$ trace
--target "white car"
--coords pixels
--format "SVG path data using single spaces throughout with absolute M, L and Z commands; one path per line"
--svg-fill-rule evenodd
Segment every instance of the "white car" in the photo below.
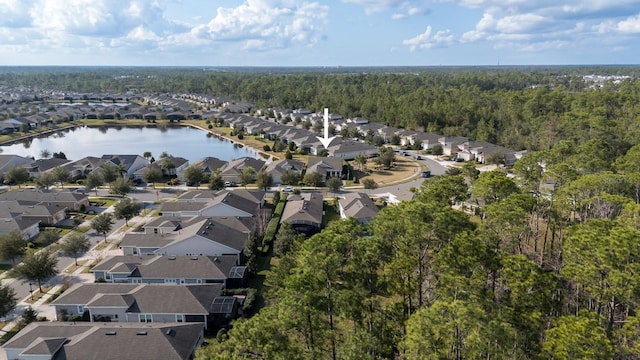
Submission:
M 290 193 L 294 192 L 294 188 L 290 186 L 286 186 L 288 187 L 283 187 L 281 190 L 281 191 L 286 193 Z

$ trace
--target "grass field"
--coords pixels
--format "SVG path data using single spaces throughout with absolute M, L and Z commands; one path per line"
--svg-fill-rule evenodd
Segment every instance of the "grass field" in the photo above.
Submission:
M 415 161 L 406 157 L 400 156 L 395 156 L 395 166 L 390 169 L 384 169 L 376 170 L 377 166 L 374 161 L 374 159 L 369 159 L 366 164 L 369 174 L 362 177 L 360 180 L 366 178 L 370 178 L 377 182 L 380 185 L 397 182 L 418 175 L 419 168 Z

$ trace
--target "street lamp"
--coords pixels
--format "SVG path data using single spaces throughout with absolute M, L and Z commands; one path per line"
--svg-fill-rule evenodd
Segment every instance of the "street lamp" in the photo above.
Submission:
M 29 285 L 29 287 L 30 297 L 33 302 L 33 294 L 32 283 L 30 280 Z

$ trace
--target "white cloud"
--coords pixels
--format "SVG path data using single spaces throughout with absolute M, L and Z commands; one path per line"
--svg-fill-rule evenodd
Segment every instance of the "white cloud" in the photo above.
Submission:
M 476 28 L 479 31 L 484 31 L 489 30 L 495 28 L 496 24 L 496 21 L 492 14 L 484 12 L 482 19 L 477 23 Z
M 166 12 L 166 5 L 180 0 L 0 0 L 0 36 L 0 45 L 23 42 L 40 49 L 56 49 L 63 53 L 69 49 L 76 51 L 81 48 L 104 50 L 110 48 L 127 48 L 143 51 L 151 49 L 164 50 L 174 49 L 215 52 L 214 47 L 223 41 L 228 45 L 235 45 L 237 49 L 257 49 L 261 50 L 276 49 L 294 45 L 305 47 L 312 46 L 326 37 L 326 29 L 329 7 L 316 2 L 302 2 L 294 0 L 245 0 L 236 7 L 217 7 L 215 15 L 204 20 L 202 15 L 186 17 L 181 21 L 172 20 Z M 182 21 L 192 21 L 191 25 Z
M 276 1 L 272 3 L 264 0 L 249 0 L 235 8 L 218 8 L 216 16 L 207 24 L 196 27 L 194 32 L 199 38 L 215 41 L 239 41 L 257 40 L 248 43 L 249 48 L 254 48 L 256 43 L 271 44 L 276 48 L 292 42 L 307 45 L 318 42 L 323 36 L 326 25 L 326 21 L 328 14 L 328 7 L 317 3 L 286 1 Z
M 427 15 L 430 11 L 415 7 L 407 7 L 404 13 L 394 13 L 391 17 L 392 20 L 403 20 L 413 16 Z
M 342 0 L 343 2 L 355 4 L 363 6 L 365 9 L 366 13 L 370 14 L 376 12 L 378 12 L 389 9 L 403 8 L 409 6 L 410 1 L 404 0 Z
M 29 12 L 33 2 L 28 0 L 0 0 L 0 27 L 6 27 L 17 28 L 26 27 L 31 24 L 31 18 Z
M 454 41 L 454 37 L 448 29 L 438 31 L 434 34 L 431 26 L 427 26 L 426 31 L 410 39 L 404 40 L 402 44 L 409 46 L 411 52 L 421 49 L 428 49 L 432 48 L 436 46 L 446 46 Z
M 530 31 L 535 30 L 547 22 L 546 18 L 536 14 L 521 14 L 510 16 L 506 16 L 495 23 L 495 27 L 497 31 L 508 33 L 521 33 Z
M 566 41 L 558 40 L 550 41 L 532 43 L 525 46 L 521 48 L 522 51 L 531 52 L 536 52 L 566 48 L 570 44 Z
M 619 22 L 616 27 L 616 30 L 622 33 L 640 33 L 640 13 L 639 15 L 633 16 Z
M 478 30 L 473 30 L 466 32 L 461 36 L 460 40 L 462 43 L 478 41 L 486 37 L 486 33 L 483 32 Z

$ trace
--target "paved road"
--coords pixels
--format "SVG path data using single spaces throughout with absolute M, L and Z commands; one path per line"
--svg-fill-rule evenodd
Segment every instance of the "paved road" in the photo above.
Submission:
M 6 278 L 2 280 L 2 284 L 10 284 L 16 292 L 16 295 L 19 300 L 23 300 L 30 296 L 30 290 L 33 291 L 37 290 L 38 286 L 35 282 L 30 285 L 28 281 L 21 279 Z M 63 270 L 72 264 L 75 260 L 73 257 L 67 256 L 59 252 L 57 254 L 57 263 L 56 267 L 58 271 L 58 275 L 46 280 L 43 284 L 56 284 L 61 277 Z M 95 246 L 99 243 L 104 240 L 103 235 L 97 233 L 93 230 L 89 230 L 86 234 L 88 235 L 91 245 Z M 119 231 L 120 228 L 125 224 L 125 220 L 116 220 L 113 225 L 112 230 L 106 235 L 109 236 Z M 82 224 L 85 226 L 89 224 Z
M 422 185 L 423 181 L 428 181 L 428 178 L 419 177 L 411 181 L 399 184 L 391 185 L 384 185 L 374 190 L 369 190 L 369 193 L 379 195 L 388 193 L 392 193 L 400 199 L 409 199 L 412 197 L 411 188 L 418 188 Z M 425 165 L 431 172 L 432 176 L 442 175 L 446 173 L 447 168 L 441 163 L 435 160 L 431 157 L 421 155 L 422 159 L 416 161 Z M 407 151 L 412 155 L 418 154 L 414 151 Z

